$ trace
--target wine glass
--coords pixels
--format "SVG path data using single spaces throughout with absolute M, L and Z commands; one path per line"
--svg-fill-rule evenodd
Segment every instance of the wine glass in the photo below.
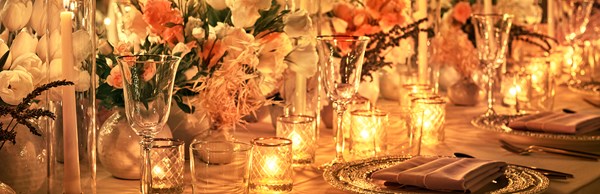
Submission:
M 342 118 L 346 109 L 346 106 L 357 92 L 361 78 L 361 72 L 365 53 L 369 38 L 364 36 L 328 35 L 326 36 L 318 36 L 317 39 L 319 50 L 320 62 L 323 84 L 328 97 L 333 101 L 333 106 L 337 115 L 335 140 L 336 144 L 336 154 L 334 160 L 322 166 L 328 167 L 339 163 L 344 162 L 343 154 L 344 148 L 344 144 L 342 128 Z
M 489 13 L 491 14 L 474 14 L 471 18 L 475 31 L 476 45 L 480 62 L 480 63 L 484 68 L 488 78 L 487 91 L 487 110 L 484 114 L 477 117 L 472 122 L 477 126 L 494 126 L 499 119 L 500 119 L 493 108 L 493 87 L 495 71 L 500 65 L 504 63 L 506 54 L 507 46 L 509 39 L 509 34 L 512 24 L 513 15 L 503 14 Z
M 179 57 L 163 55 L 134 55 L 130 56 L 122 56 L 118 57 L 118 61 L 121 68 L 126 116 L 129 124 L 138 136 L 142 137 L 141 145 L 142 165 L 141 191 L 145 194 L 152 192 L 152 184 L 150 160 L 149 156 L 154 136 L 162 130 L 169 116 L 176 72 L 180 59 Z

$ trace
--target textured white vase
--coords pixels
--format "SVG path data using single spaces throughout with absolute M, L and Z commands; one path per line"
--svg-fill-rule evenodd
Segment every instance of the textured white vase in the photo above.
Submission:
M 37 136 L 30 133 L 28 128 L 22 125 L 19 125 L 14 129 L 18 132 L 16 136 L 16 144 L 14 145 L 10 142 L 6 142 L 4 146 L 0 151 L 0 182 L 3 182 L 13 188 L 18 193 L 39 193 L 44 190 L 43 186 L 46 179 L 47 166 L 46 157 L 46 150 L 44 146 L 46 143 L 43 137 Z M 2 123 L 8 124 L 11 119 L 1 118 Z
M 123 179 L 140 179 L 140 167 L 141 163 L 140 144 L 141 139 L 130 127 L 126 119 L 123 109 L 120 109 L 112 114 L 102 125 L 98 134 L 98 158 L 105 169 L 115 177 Z M 171 138 L 172 136 L 169 126 L 165 125 L 164 129 L 160 131 L 156 138 Z

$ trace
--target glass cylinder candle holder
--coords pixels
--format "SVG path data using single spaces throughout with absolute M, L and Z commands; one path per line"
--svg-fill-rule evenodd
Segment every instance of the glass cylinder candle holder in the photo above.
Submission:
M 502 105 L 510 107 L 516 107 L 518 102 L 525 102 L 529 101 L 529 89 L 531 86 L 531 76 L 524 72 L 509 72 L 504 75 L 502 81 L 501 87 L 502 101 Z
M 315 117 L 302 115 L 290 115 L 286 116 L 281 116 L 277 118 L 276 131 L 277 136 L 287 138 L 292 141 L 292 155 L 293 165 L 296 166 L 309 165 L 315 163 L 315 154 L 317 146 L 316 141 L 316 123 Z
M 387 109 L 389 112 L 389 122 L 387 130 L 386 128 L 387 142 L 387 155 L 414 156 L 420 155 L 422 127 L 422 123 L 414 123 L 417 122 L 422 122 L 422 119 L 418 120 L 414 118 L 422 117 L 422 111 L 413 110 L 409 107 L 394 107 Z
M 419 123 L 422 131 L 422 137 L 421 143 L 425 145 L 431 145 L 440 143 L 444 141 L 445 132 L 444 131 L 444 127 L 446 111 L 445 108 L 447 103 L 442 99 L 414 99 L 411 109 L 422 112 L 422 114 L 413 119 L 418 119 L 412 123 Z
M 388 123 L 388 113 L 378 110 L 356 110 L 351 113 L 350 142 L 348 145 L 350 151 L 351 159 L 362 159 L 376 156 L 383 154 L 387 151 L 386 130 Z
M 248 193 L 249 166 L 250 152 L 252 146 L 248 143 L 229 141 L 210 140 L 208 141 L 200 141 L 191 143 L 190 148 L 190 166 L 192 182 L 192 193 L 211 194 L 233 193 L 240 194 Z
M 422 92 L 410 93 L 408 96 L 409 102 L 411 102 L 407 104 L 407 107 L 410 107 L 412 104 L 414 100 L 419 99 L 443 99 L 437 94 L 435 94 L 431 92 L 429 92 L 425 91 L 427 92 Z
M 284 192 L 291 191 L 293 186 L 292 172 L 292 140 L 279 137 L 268 137 L 266 138 L 259 138 L 252 140 L 252 145 L 250 175 L 249 188 L 250 192 L 262 193 L 279 192 Z
M 433 93 L 433 90 L 430 85 L 426 84 L 404 84 L 400 89 L 400 97 L 399 102 L 401 106 L 410 106 L 410 100 L 409 95 L 412 93 Z
M 355 95 L 352 100 L 347 106 L 347 111 L 344 112 L 342 127 L 344 139 L 344 145 L 349 145 L 350 138 L 351 118 L 351 112 L 357 110 L 369 110 L 373 107 L 372 106 L 371 102 L 366 98 L 358 95 Z M 344 157 L 349 157 L 349 151 L 348 146 L 344 146 Z M 335 120 L 337 116 L 334 113 L 334 118 Z M 334 133 L 335 135 L 335 130 Z
M 180 140 L 164 138 L 154 139 L 150 155 L 152 183 L 152 193 L 183 193 L 184 187 L 184 165 L 185 161 L 184 156 L 184 143 Z

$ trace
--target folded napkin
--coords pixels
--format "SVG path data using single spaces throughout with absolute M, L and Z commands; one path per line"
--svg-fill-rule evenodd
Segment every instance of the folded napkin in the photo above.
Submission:
M 421 187 L 433 190 L 442 190 L 446 191 L 453 190 L 457 190 L 475 192 L 499 177 L 503 174 L 507 164 L 503 162 L 477 159 L 473 158 L 449 158 L 427 157 L 417 156 L 394 166 L 374 172 L 371 176 L 372 179 L 394 182 L 404 185 L 409 185 Z
M 521 117 L 509 122 L 508 127 L 515 129 L 537 131 L 555 133 L 578 134 L 582 134 L 600 129 L 600 115 L 596 114 L 570 113 L 554 112 L 544 112 L 536 114 Z

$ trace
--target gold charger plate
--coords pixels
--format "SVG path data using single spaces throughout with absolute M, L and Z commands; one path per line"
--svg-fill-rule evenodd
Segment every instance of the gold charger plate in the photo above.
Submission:
M 455 192 L 449 192 L 435 191 L 414 187 L 389 186 L 380 181 L 370 179 L 370 175 L 374 172 L 397 164 L 409 159 L 408 157 L 396 156 L 387 156 L 354 161 L 336 165 L 326 170 L 323 175 L 326 182 L 338 189 L 355 193 L 372 194 L 403 193 L 401 194 L 416 193 L 464 193 L 459 191 Z M 513 193 L 517 192 L 527 194 L 540 193 L 545 191 L 549 185 L 549 181 L 546 177 L 539 173 L 530 169 L 509 165 L 503 176 L 500 177 L 487 185 L 476 193 Z

